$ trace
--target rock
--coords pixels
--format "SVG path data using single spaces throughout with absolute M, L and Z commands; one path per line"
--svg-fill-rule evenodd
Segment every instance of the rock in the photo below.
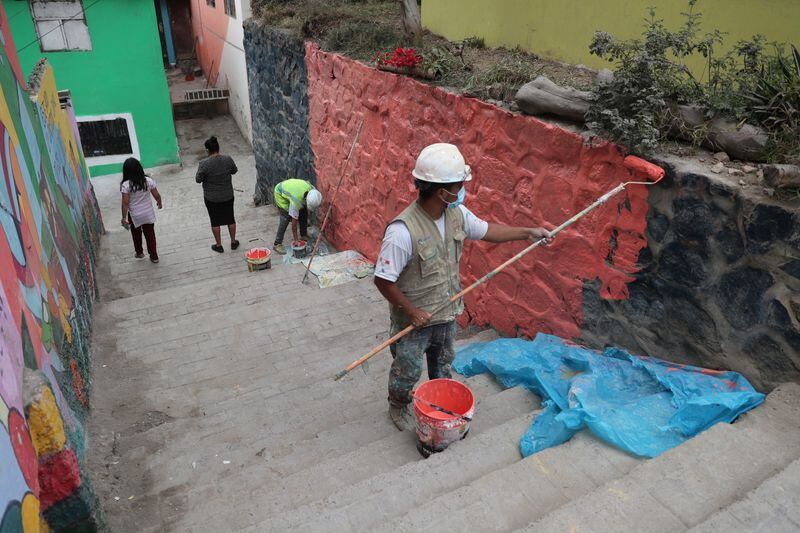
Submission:
M 707 160 L 704 158 L 698 158 L 698 161 L 700 162 L 704 162 Z
M 734 168 L 728 168 L 728 174 L 732 176 L 742 176 L 744 175 L 744 171 Z
M 749 165 L 743 165 L 742 167 L 742 171 L 746 173 L 751 174 L 756 173 L 758 169 L 757 168 Z
M 739 123 L 722 118 L 715 118 L 710 122 L 707 143 L 716 149 L 724 151 L 729 157 L 745 161 L 763 161 L 766 156 L 766 148 L 770 137 L 764 130 L 746 123 L 739 128 Z
M 597 73 L 596 80 L 598 84 L 606 84 L 612 82 L 614 78 L 614 73 L 609 69 L 600 69 Z
M 730 158 L 727 153 L 723 152 L 718 152 L 713 155 L 713 158 L 718 161 L 723 162 L 729 162 Z
M 744 228 L 748 243 L 748 247 L 753 251 L 762 253 L 790 237 L 793 223 L 791 212 L 777 205 L 760 204 L 755 206 L 751 213 L 744 220 Z
M 785 352 L 778 342 L 766 334 L 761 333 L 752 336 L 745 341 L 743 345 L 744 352 L 748 354 L 756 363 L 760 372 L 762 381 L 778 383 L 795 380 L 800 372 L 795 362 Z
M 732 326 L 739 329 L 748 329 L 764 321 L 764 307 L 763 298 L 765 293 L 774 284 L 774 278 L 770 273 L 749 267 L 745 267 L 728 273 L 722 276 L 717 287 L 716 295 L 721 312 Z
M 674 241 L 665 246 L 660 255 L 658 270 L 658 274 L 661 278 L 679 285 L 686 285 L 697 287 L 707 280 L 708 276 L 707 268 L 708 264 L 707 258 L 694 248 L 677 241 Z
M 720 251 L 724 256 L 728 263 L 734 263 L 740 259 L 744 254 L 744 242 L 735 224 L 730 226 L 723 228 L 714 236 Z
M 714 173 L 719 174 L 723 172 L 724 169 L 725 171 L 725 165 L 721 162 L 719 162 L 712 166 L 711 171 Z
M 800 167 L 795 165 L 767 165 L 763 167 L 763 176 L 765 181 L 769 186 L 774 188 L 795 187 L 800 187 Z
M 673 230 L 678 237 L 684 240 L 688 240 L 698 242 L 705 242 L 714 231 L 714 217 L 708 203 L 697 197 L 677 197 L 673 202 L 673 208 L 674 216 L 672 222 L 672 226 Z
M 773 197 L 775 192 L 776 191 L 772 188 L 765 187 L 763 190 L 764 194 L 770 197 Z
M 582 123 L 591 101 L 592 93 L 559 86 L 544 76 L 541 76 L 522 86 L 516 94 L 515 101 L 519 107 L 524 113 L 532 115 L 553 115 Z
M 662 214 L 654 211 L 653 215 L 647 218 L 647 231 L 650 237 L 656 242 L 663 242 L 664 239 L 669 228 L 669 220 Z
M 706 120 L 704 108 L 694 105 L 683 105 L 671 104 L 669 108 L 671 114 L 672 120 L 668 134 L 670 138 L 692 141 L 697 130 L 705 125 Z
M 799 280 L 800 280 L 800 259 L 796 259 L 784 264 L 780 267 L 782 271 Z
M 739 180 L 738 183 L 741 187 L 745 188 L 749 185 L 743 180 Z

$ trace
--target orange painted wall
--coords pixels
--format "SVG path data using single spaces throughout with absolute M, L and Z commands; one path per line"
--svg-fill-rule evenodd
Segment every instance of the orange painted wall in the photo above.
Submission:
M 338 249 L 355 249 L 375 261 L 386 224 L 416 197 L 410 172 L 420 149 L 433 142 L 450 142 L 458 145 L 473 168 L 474 179 L 468 187 L 467 207 L 487 221 L 523 226 L 559 224 L 609 190 L 633 177 L 613 144 L 588 147 L 580 136 L 536 119 L 512 114 L 478 100 L 458 96 L 405 77 L 381 72 L 347 58 L 323 52 L 314 43 L 306 43 L 310 114 L 310 134 L 317 175 L 317 185 L 326 199 L 330 199 L 359 121 L 364 119 L 364 128 L 332 212 L 328 237 Z M 648 244 L 644 236 L 648 206 L 646 188 L 637 188 L 614 199 L 559 236 L 557 244 L 536 251 L 465 298 L 466 310 L 460 321 L 483 325 L 489 324 L 506 334 L 546 332 L 569 338 L 579 336 L 582 319 L 582 291 L 585 280 L 600 279 L 604 298 L 627 299 L 627 283 L 633 281 L 639 251 Z M 470 283 L 522 249 L 524 243 L 493 245 L 481 242 L 467 243 L 462 264 L 462 283 Z
M 191 0 L 193 30 L 196 40 L 197 54 L 200 65 L 207 79 L 214 85 L 219 72 L 226 36 L 231 18 L 225 14 L 222 0 L 217 0 L 216 7 L 209 6 L 206 0 Z

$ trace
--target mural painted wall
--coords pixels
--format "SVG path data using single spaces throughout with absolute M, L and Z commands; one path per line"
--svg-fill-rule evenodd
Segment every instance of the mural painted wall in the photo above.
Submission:
M 131 0 L 108 2 L 84 2 L 86 21 L 92 46 L 90 51 L 64 51 L 43 53 L 40 48 L 28 2 L 3 0 L 3 5 L 8 12 L 12 33 L 20 48 L 19 55 L 24 72 L 29 72 L 42 57 L 46 58 L 58 74 L 58 88 L 70 90 L 78 120 L 84 120 L 88 117 L 107 117 L 124 115 L 130 121 L 129 130 L 135 154 L 146 168 L 179 162 L 177 141 L 162 56 L 154 2 L 150 0 Z M 119 161 L 106 164 L 103 159 L 88 160 L 92 175 L 102 175 L 121 171 L 122 156 Z
M 466 204 L 475 214 L 489 221 L 519 226 L 557 225 L 621 182 L 635 179 L 615 145 L 587 146 L 581 136 L 533 118 L 511 114 L 476 99 L 461 97 L 405 77 L 377 71 L 351 59 L 321 51 L 315 44 L 306 43 L 310 114 L 310 138 L 315 160 L 317 187 L 330 199 L 359 120 L 365 120 L 359 148 L 355 151 L 332 213 L 328 236 L 338 249 L 355 249 L 375 261 L 386 224 L 417 196 L 410 173 L 417 155 L 428 143 L 447 142 L 457 144 L 474 170 Z M 599 279 L 603 298 L 625 299 L 637 268 L 638 253 L 644 248 L 648 190 L 640 186 L 620 195 L 559 236 L 559 247 L 545 248 L 495 277 L 486 287 L 465 297 L 466 310 L 461 322 L 493 326 L 506 335 L 533 335 L 540 331 L 570 338 L 580 336 L 583 281 Z M 481 242 L 467 243 L 462 264 L 462 282 L 469 284 L 526 246 L 522 243 L 497 245 Z
M 604 30 L 621 37 L 630 38 L 640 36 L 651 6 L 656 7 L 659 18 L 664 18 L 669 28 L 677 29 L 682 21 L 680 14 L 688 9 L 687 0 L 482 0 L 427 0 L 422 3 L 422 16 L 425 27 L 452 40 L 459 40 L 469 36 L 481 36 L 489 46 L 521 47 L 548 58 L 599 68 L 608 67 L 606 62 L 589 54 L 589 44 L 595 30 Z M 800 19 L 800 3 L 796 0 L 699 0 L 695 9 L 703 14 L 701 28 L 704 33 L 718 29 L 726 34 L 725 41 L 730 48 L 739 40 L 749 39 L 760 33 L 772 41 L 800 43 L 800 31 L 797 24 Z M 698 73 L 702 73 L 705 63 L 699 57 L 689 65 Z
M 81 473 L 84 448 L 83 423 L 89 408 L 89 360 L 90 318 L 96 289 L 94 272 L 95 256 L 102 224 L 78 137 L 73 111 L 59 102 L 53 70 L 45 61 L 36 66 L 28 84 L 23 79 L 4 8 L 0 8 L 1 41 L 0 69 L 0 337 L 0 531 L 40 531 L 40 521 L 55 532 L 97 526 L 97 516 L 89 481 Z
M 251 16 L 250 0 L 236 0 L 229 2 L 235 6 L 235 14 L 226 13 L 225 0 L 219 0 L 212 6 L 204 0 L 191 0 L 192 16 L 198 59 L 206 77 L 214 87 L 231 89 L 229 103 L 230 111 L 244 137 L 252 144 L 252 123 L 249 98 L 247 70 L 245 57 L 243 21 Z

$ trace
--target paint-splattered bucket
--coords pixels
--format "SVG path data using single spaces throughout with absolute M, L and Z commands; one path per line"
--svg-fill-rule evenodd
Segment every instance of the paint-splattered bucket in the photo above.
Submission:
M 250 272 L 271 268 L 271 252 L 265 248 L 250 248 L 245 254 L 245 260 Z
M 415 391 L 413 404 L 418 441 L 417 448 L 424 457 L 445 450 L 450 444 L 466 437 L 474 411 L 474 397 L 471 391 L 466 385 L 451 379 L 434 379 L 424 383 Z M 438 410 L 432 404 L 460 416 L 454 416 Z
M 297 241 L 292 243 L 293 254 L 295 258 L 303 258 L 307 256 L 307 242 L 303 240 Z

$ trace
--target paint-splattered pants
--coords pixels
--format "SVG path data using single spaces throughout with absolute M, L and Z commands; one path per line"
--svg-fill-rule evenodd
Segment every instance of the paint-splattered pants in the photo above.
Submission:
M 421 376 L 423 364 L 423 355 L 427 358 L 428 373 L 429 379 L 444 378 L 451 378 L 451 365 L 455 356 L 454 343 L 456 328 L 455 320 L 447 323 L 435 325 L 414 330 L 390 347 L 393 359 L 390 372 L 388 388 L 390 404 L 401 406 L 408 404 L 412 401 L 411 392 Z M 392 330 L 395 334 L 399 329 L 392 323 Z

